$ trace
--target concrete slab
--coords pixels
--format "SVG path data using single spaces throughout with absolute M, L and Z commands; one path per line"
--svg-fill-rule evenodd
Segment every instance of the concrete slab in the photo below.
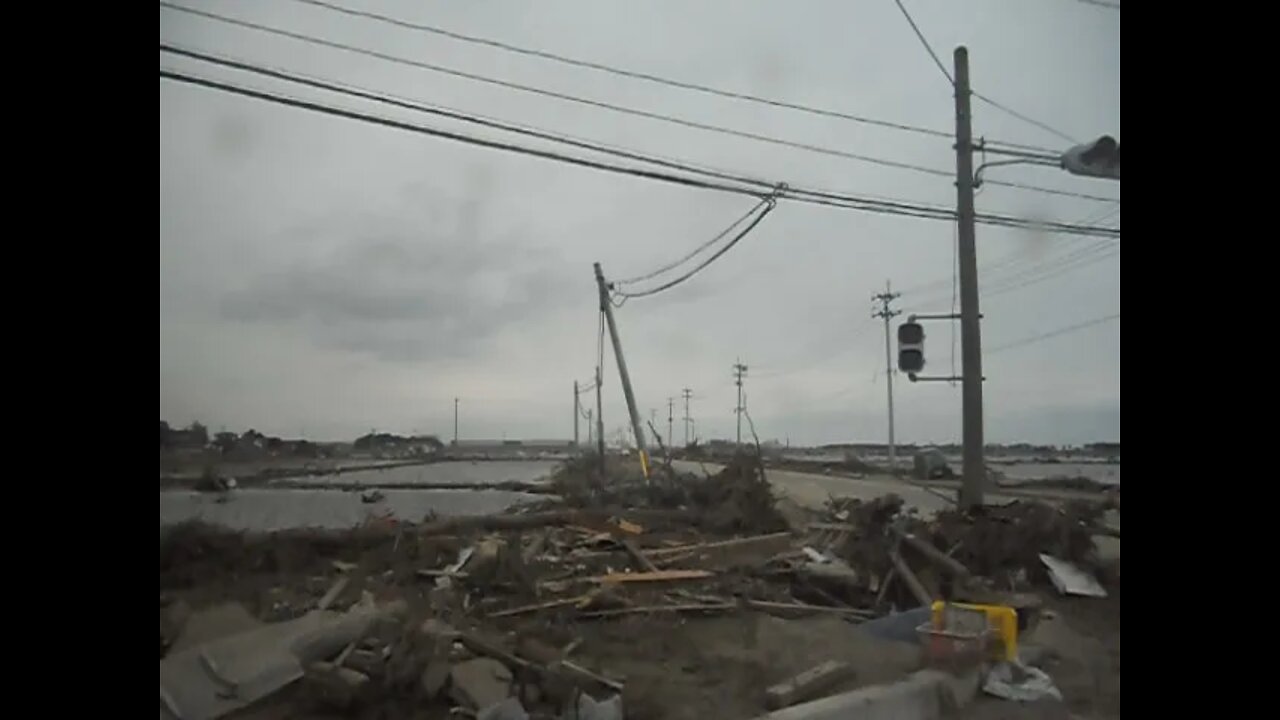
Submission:
M 979 675 L 975 672 L 959 678 L 937 670 L 922 670 L 897 683 L 871 686 L 776 711 L 760 716 L 760 720 L 834 720 L 855 717 L 870 720 L 934 720 L 971 702 L 977 694 Z

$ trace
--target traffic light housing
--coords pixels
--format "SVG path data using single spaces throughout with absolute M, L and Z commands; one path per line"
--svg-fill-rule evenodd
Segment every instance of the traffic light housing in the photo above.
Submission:
M 900 371 L 910 374 L 920 373 L 925 366 L 924 349 L 924 342 L 925 336 L 923 327 L 919 322 L 909 321 L 899 325 L 897 332 L 899 345 L 898 356 L 898 366 Z
M 1120 180 L 1120 144 L 1111 136 L 1104 136 L 1093 142 L 1075 146 L 1067 150 L 1061 157 L 1061 166 L 1072 174 Z

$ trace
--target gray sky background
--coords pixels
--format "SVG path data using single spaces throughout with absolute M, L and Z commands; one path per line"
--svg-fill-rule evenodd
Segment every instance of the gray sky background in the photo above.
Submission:
M 750 198 L 634 180 L 160 81 L 160 416 L 171 422 L 337 440 L 371 430 L 452 434 L 453 396 L 460 396 L 463 437 L 569 437 L 572 382 L 590 380 L 595 362 L 597 316 L 592 261 L 617 278 L 649 271 L 710 238 L 754 204 Z M 732 362 L 748 363 L 748 405 L 762 437 L 812 443 L 885 439 L 884 328 L 870 319 L 870 296 L 890 280 L 905 293 L 898 306 L 909 312 L 950 311 L 953 224 L 784 202 L 734 249 L 689 283 L 654 298 L 632 300 L 616 313 L 642 413 L 658 408 L 665 428 L 666 399 L 691 386 L 700 437 L 733 437 Z M 808 2 L 433 2 L 333 0 L 339 4 L 672 78 L 942 130 L 953 128 L 951 90 L 891 0 Z M 160 9 L 161 41 L 646 152 L 799 184 L 953 206 L 951 180 L 695 130 L 542 98 Z M 957 43 L 969 46 L 974 89 L 1082 139 L 1120 132 L 1120 14 L 1073 0 L 906 0 L 917 22 L 947 65 Z M 945 169 L 955 167 L 949 141 L 693 93 L 477 46 L 288 1 L 201 3 L 190 6 L 485 75 L 797 141 Z M 1120 340 L 1118 320 L 985 356 L 988 440 L 1073 443 L 1120 438 Z M 986 346 L 990 348 L 1120 311 L 1119 241 L 978 226 Z M 924 442 L 959 439 L 959 387 L 901 382 L 896 392 L 899 439 Z M 988 185 L 977 196 L 978 211 L 1119 225 L 1119 206 Z M 312 91 L 161 54 L 161 66 L 487 137 L 499 133 Z M 992 169 L 989 177 L 1119 198 L 1119 184 L 1034 166 Z M 1048 147 L 1064 145 L 1051 134 L 975 102 L 975 135 Z M 605 368 L 605 429 L 612 435 L 626 420 L 621 390 L 610 351 Z M 929 369 L 949 371 L 952 335 L 945 324 L 929 324 Z

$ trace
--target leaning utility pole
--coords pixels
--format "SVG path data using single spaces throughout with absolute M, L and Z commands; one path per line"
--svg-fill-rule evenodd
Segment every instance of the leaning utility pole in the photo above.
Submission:
M 692 390 L 686 387 L 682 389 L 682 395 L 684 402 L 684 445 L 687 446 L 690 444 L 690 436 L 692 419 L 690 413 L 690 402 L 692 395 Z
M 627 403 L 643 474 L 645 478 L 649 478 L 648 458 L 641 420 L 638 412 L 618 332 L 606 283 L 602 271 L 600 263 L 594 263 L 594 270 L 597 283 L 601 310 L 605 315 L 623 388 L 625 399 Z
M 596 366 L 596 438 L 598 445 L 598 451 L 600 459 L 600 478 L 603 482 L 605 475 L 605 442 L 603 424 L 602 397 L 602 370 L 600 365 Z
M 748 368 L 739 359 L 733 366 L 735 377 L 735 383 L 737 387 L 737 404 L 735 411 L 737 418 L 737 445 L 741 446 L 741 433 L 742 415 L 744 410 L 743 397 L 743 377 Z
M 971 95 L 967 49 L 961 45 L 954 50 L 954 71 L 956 130 L 956 159 L 957 211 L 962 360 L 963 481 L 959 497 L 961 509 L 969 509 L 983 504 L 983 487 L 985 479 L 982 381 L 979 294 L 978 288 L 975 231 L 973 149 L 970 105 Z
M 890 303 L 895 299 L 900 297 L 900 293 L 891 292 L 889 281 L 886 281 L 886 288 L 884 292 L 873 295 L 872 300 L 880 302 L 880 308 L 872 313 L 872 318 L 883 318 L 885 331 L 886 373 L 888 392 L 888 441 L 889 465 L 891 474 L 896 471 L 896 455 L 893 394 L 893 379 L 894 369 L 892 357 L 890 322 L 893 317 L 901 314 L 901 310 L 890 309 Z

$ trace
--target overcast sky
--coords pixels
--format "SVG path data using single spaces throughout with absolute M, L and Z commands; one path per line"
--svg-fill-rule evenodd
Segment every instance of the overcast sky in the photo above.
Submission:
M 591 264 L 618 278 L 654 269 L 712 237 L 755 204 L 750 198 L 613 175 L 285 107 L 160 80 L 160 416 L 169 422 L 337 440 L 376 430 L 452 434 L 453 397 L 460 397 L 462 437 L 570 438 L 573 380 L 590 381 L 595 363 L 598 312 Z M 653 298 L 631 300 L 616 315 L 642 415 L 655 408 L 665 432 L 667 398 L 690 386 L 700 437 L 734 436 L 734 359 L 748 364 L 747 405 L 762 437 L 802 443 L 885 440 L 884 327 L 870 318 L 870 296 L 891 279 L 906 312 L 950 312 L 954 230 L 951 223 L 784 202 L 738 245 L 690 282 Z M 331 0 L 337 4 L 665 77 L 940 130 L 953 130 L 952 91 L 891 0 L 808 2 L 438 2 Z M 1120 321 L 1116 320 L 1001 350 L 1005 345 L 1120 312 L 1120 241 L 978 226 L 981 271 L 987 439 L 1065 444 L 1120 439 Z M 952 180 L 697 130 L 532 95 L 160 9 L 160 41 L 645 152 L 806 186 L 954 207 Z M 949 140 L 716 97 L 505 52 L 290 1 L 183 2 L 188 6 L 460 70 L 799 142 L 947 170 L 955 167 Z M 946 65 L 958 43 L 969 47 L 974 89 L 1081 140 L 1120 132 L 1120 13 L 1074 0 L 904 0 Z M 899 440 L 944 443 L 960 436 L 960 388 L 899 380 L 895 390 Z M 1119 226 L 1119 205 L 986 185 L 977 196 L 978 211 Z M 486 137 L 513 139 L 495 132 L 160 54 L 162 67 Z M 1072 176 L 1051 167 L 992 168 L 987 177 L 1119 199 L 1119 183 Z M 1055 149 L 1066 142 L 1021 120 L 975 102 L 974 135 Z M 627 420 L 612 351 L 606 352 L 605 428 L 612 436 Z M 930 323 L 926 347 L 930 372 L 951 372 L 952 339 L 946 323 Z

